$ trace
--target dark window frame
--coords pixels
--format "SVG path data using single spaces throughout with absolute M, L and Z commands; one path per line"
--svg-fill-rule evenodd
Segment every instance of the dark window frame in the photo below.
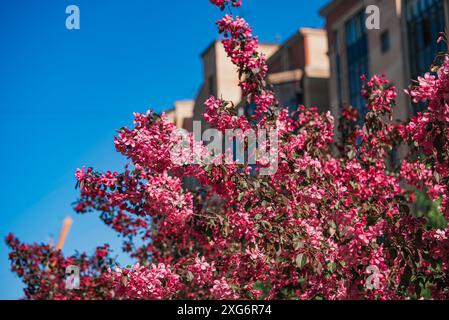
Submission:
M 383 53 L 387 53 L 390 49 L 391 45 L 390 36 L 389 30 L 387 30 L 381 33 L 383 34 L 380 35 L 381 41 L 381 52 Z
M 366 103 L 361 93 L 362 87 L 362 82 L 360 79 L 361 75 L 369 76 L 369 62 L 368 39 L 368 34 L 365 22 L 366 22 L 366 16 L 364 8 L 350 18 L 345 25 L 345 33 L 347 61 L 348 80 L 349 88 L 349 103 L 358 110 L 361 121 L 365 118 L 366 110 Z
M 443 51 L 445 48 L 443 43 L 438 44 L 437 41 L 440 32 L 444 32 L 446 23 L 444 11 L 444 0 L 404 0 L 405 19 L 407 34 L 409 61 L 409 67 L 410 77 L 413 79 L 423 74 L 428 71 L 431 64 L 433 63 L 436 53 Z
M 334 32 L 334 40 L 335 60 L 336 76 L 337 84 L 337 88 L 338 102 L 341 108 L 342 104 L 343 106 L 344 89 L 343 76 L 341 60 L 341 48 L 339 36 L 341 35 L 339 33 L 336 29 Z

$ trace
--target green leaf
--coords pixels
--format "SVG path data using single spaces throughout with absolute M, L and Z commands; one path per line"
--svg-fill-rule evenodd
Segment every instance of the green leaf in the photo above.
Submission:
M 328 264 L 328 268 L 330 272 L 334 273 L 336 269 L 336 263 L 334 262 L 329 262 Z
M 272 225 L 267 221 L 262 221 L 261 224 L 264 228 L 270 231 L 272 230 Z
M 297 284 L 301 284 L 305 282 L 306 280 L 306 278 L 304 277 L 300 277 L 302 278 L 298 278 L 297 282 L 299 283 Z
M 302 253 L 297 255 L 295 261 L 298 268 L 301 269 L 306 265 L 307 261 L 307 256 L 306 256 Z

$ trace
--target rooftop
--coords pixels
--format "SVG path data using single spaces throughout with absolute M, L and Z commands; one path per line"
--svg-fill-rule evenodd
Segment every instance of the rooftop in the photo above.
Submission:
M 340 4 L 346 0 L 331 0 L 329 3 L 322 8 L 321 8 L 319 12 L 321 16 L 325 17 L 326 16 L 332 11 Z

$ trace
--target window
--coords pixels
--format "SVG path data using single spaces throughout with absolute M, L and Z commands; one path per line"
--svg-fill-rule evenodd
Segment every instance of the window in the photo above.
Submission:
M 381 34 L 381 49 L 382 53 L 386 53 L 390 48 L 390 40 L 389 31 L 387 30 Z
M 209 91 L 209 95 L 215 95 L 215 87 L 214 78 L 211 74 L 211 76 L 209 76 L 208 81 Z
M 255 113 L 256 107 L 255 103 L 251 102 L 252 103 L 247 103 L 245 106 L 245 115 L 248 117 L 250 117 L 254 115 Z
M 364 75 L 369 76 L 369 64 L 368 45 L 367 30 L 365 24 L 365 12 L 362 10 L 348 21 L 345 26 L 346 38 L 347 61 L 348 67 L 349 96 L 349 100 L 352 106 L 358 109 L 361 120 L 365 118 L 366 110 L 365 102 L 361 94 L 362 84 L 359 76 Z
M 303 93 L 302 89 L 303 85 L 302 85 L 301 81 L 288 81 L 290 82 L 285 82 L 273 85 L 273 90 L 276 97 L 281 107 L 288 108 L 291 113 L 297 110 L 298 106 L 303 103 Z
M 425 47 L 427 47 L 430 45 L 431 45 L 432 38 L 431 31 L 431 27 L 429 19 L 426 16 L 422 21 L 423 42 Z
M 343 80 L 341 66 L 341 50 L 339 36 L 339 34 L 336 30 L 334 33 L 335 59 L 336 75 L 337 84 L 338 102 L 341 107 L 343 104 Z
M 286 70 L 290 70 L 294 69 L 294 65 L 295 57 L 294 47 L 292 46 L 290 46 L 287 50 L 287 57 L 286 66 Z
M 440 32 L 445 31 L 444 0 L 405 0 L 405 16 L 407 28 L 408 38 L 410 65 L 410 76 L 414 78 L 427 72 L 434 59 L 437 52 L 444 50 L 444 44 L 436 42 Z

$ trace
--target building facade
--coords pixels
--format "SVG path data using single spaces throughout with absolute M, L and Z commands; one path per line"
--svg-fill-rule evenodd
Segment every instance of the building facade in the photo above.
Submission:
M 320 11 L 321 15 L 325 18 L 328 38 L 330 66 L 331 73 L 329 87 L 330 107 L 337 121 L 341 105 L 350 104 L 357 108 L 362 115 L 366 113 L 365 103 L 360 94 L 362 83 L 359 77 L 363 74 L 370 76 L 377 74 L 385 74 L 398 89 L 397 107 L 393 116 L 397 119 L 406 119 L 416 111 L 407 96 L 403 93 L 403 89 L 407 88 L 413 79 L 427 71 L 432 63 L 436 52 L 444 50 L 443 44 L 437 44 L 438 33 L 444 31 L 449 24 L 449 0 L 333 0 Z M 365 10 L 370 5 L 376 5 L 380 10 L 380 29 L 368 30 L 366 26 L 367 17 Z
M 166 112 L 167 118 L 177 126 L 175 127 L 184 129 L 188 131 L 192 131 L 193 110 L 194 106 L 194 100 L 179 100 L 174 103 L 174 107 Z
M 309 107 L 315 106 L 322 111 L 328 110 L 328 104 L 329 60 L 327 55 L 328 49 L 328 44 L 325 30 L 321 29 L 301 28 L 291 37 L 267 60 L 268 70 L 268 84 L 272 86 L 275 95 L 282 107 L 287 107 L 295 111 L 299 104 L 303 104 Z
M 223 97 L 226 101 L 231 101 L 237 106 L 240 102 L 242 95 L 239 85 L 238 71 L 236 67 L 227 56 L 223 46 L 220 41 L 214 41 L 201 55 L 203 63 L 203 83 L 195 99 L 194 105 L 193 118 L 194 121 L 201 121 L 203 130 L 209 128 L 208 124 L 204 122 L 203 117 L 205 110 L 204 102 L 212 95 L 216 97 Z M 278 48 L 278 45 L 261 43 L 258 49 L 269 58 Z

